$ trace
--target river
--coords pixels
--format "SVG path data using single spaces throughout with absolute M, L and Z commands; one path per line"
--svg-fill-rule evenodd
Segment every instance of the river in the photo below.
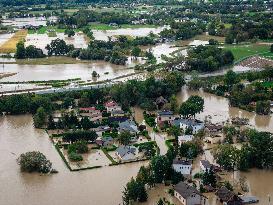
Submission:
M 0 154 L 1 158 L 0 171 L 0 179 L 2 186 L 0 190 L 0 204 L 7 205 L 24 204 L 33 205 L 37 204 L 46 205 L 57 205 L 62 204 L 71 205 L 78 204 L 83 205 L 87 204 L 114 205 L 121 203 L 121 193 L 126 182 L 133 176 L 135 176 L 140 166 L 148 162 L 134 163 L 112 167 L 106 167 L 78 172 L 70 172 L 66 167 L 44 131 L 33 128 L 33 123 L 31 115 L 20 115 L 18 116 L 5 116 L 0 117 Z M 190 95 L 198 94 L 204 98 L 205 102 L 205 107 L 204 112 L 196 117 L 202 119 L 207 115 L 211 115 L 214 122 L 221 122 L 231 117 L 238 116 L 250 118 L 250 124 L 255 125 L 257 129 L 273 132 L 273 126 L 272 117 L 260 116 L 235 108 L 229 107 L 227 99 L 202 92 L 192 92 L 184 88 L 177 96 L 179 102 L 185 101 Z M 16 159 L 22 152 L 38 150 L 44 153 L 53 163 L 53 165 L 60 173 L 51 175 L 28 174 L 20 172 L 19 167 L 16 163 Z M 258 197 L 263 205 L 267 202 L 269 193 L 273 197 L 273 172 L 264 170 L 258 170 L 254 169 L 249 172 L 235 174 L 235 179 L 242 175 L 247 177 L 247 182 L 250 186 L 250 193 Z M 142 122 L 141 109 L 135 109 L 137 120 Z M 154 201 L 152 196 L 150 201 Z

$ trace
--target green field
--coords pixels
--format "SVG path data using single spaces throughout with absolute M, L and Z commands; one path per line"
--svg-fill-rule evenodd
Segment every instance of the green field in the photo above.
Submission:
M 235 61 L 237 61 L 245 58 L 249 56 L 256 55 L 260 55 L 265 57 L 269 57 L 267 56 L 270 51 L 268 50 L 270 49 L 269 45 L 261 44 L 248 44 L 246 45 L 226 45 L 225 44 L 224 49 L 229 50 L 232 52 L 235 58 Z

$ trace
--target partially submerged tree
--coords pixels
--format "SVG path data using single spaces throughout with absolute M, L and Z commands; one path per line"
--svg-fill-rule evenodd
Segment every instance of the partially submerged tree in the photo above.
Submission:
M 17 160 L 18 164 L 20 165 L 21 171 L 26 172 L 30 172 L 49 173 L 52 169 L 52 163 L 47 159 L 45 155 L 38 151 L 31 151 L 33 152 L 28 152 L 21 154 L 19 158 Z

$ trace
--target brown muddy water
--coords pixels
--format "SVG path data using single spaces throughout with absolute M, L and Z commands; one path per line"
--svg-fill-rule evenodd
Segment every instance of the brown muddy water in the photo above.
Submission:
M 116 205 L 121 203 L 121 199 L 123 187 L 133 175 L 135 176 L 140 166 L 148 162 L 134 163 L 112 167 L 106 167 L 78 172 L 70 172 L 66 167 L 44 131 L 33 128 L 33 123 L 31 115 L 21 115 L 19 116 L 5 116 L 0 117 L 0 154 L 1 158 L 0 171 L 0 180 L 1 184 L 0 193 L 0 204 L 7 205 L 26 205 L 34 205 L 38 204 L 45 205 L 74 204 L 85 205 Z M 179 102 L 185 101 L 190 95 L 198 94 L 204 97 L 205 103 L 204 113 L 196 116 L 201 119 L 210 114 L 213 122 L 220 122 L 226 120 L 230 117 L 238 116 L 250 118 L 250 123 L 260 130 L 273 131 L 272 117 L 260 116 L 235 108 L 229 107 L 227 99 L 202 92 L 192 92 L 184 88 L 177 96 Z M 60 172 L 54 175 L 45 175 L 21 173 L 16 163 L 16 159 L 22 152 L 37 150 L 42 152 L 53 162 L 53 166 Z M 249 172 L 238 172 L 234 175 L 236 180 L 241 176 L 246 176 L 250 191 L 248 194 L 257 196 L 260 200 L 259 204 L 264 205 L 268 204 L 268 195 L 273 196 L 273 172 L 271 171 L 253 169 Z M 135 109 L 137 121 L 139 122 L 143 121 L 141 109 Z M 157 191 L 150 196 L 148 204 L 153 204 L 152 202 L 158 199 Z M 209 205 L 215 205 L 213 196 L 209 196 Z
M 0 205 L 35 205 L 39 204 L 44 205 L 58 205 L 63 204 L 72 205 L 76 204 L 83 205 L 116 205 L 121 203 L 121 192 L 125 184 L 129 181 L 132 176 L 135 176 L 139 169 L 139 167 L 148 162 L 133 163 L 124 165 L 109 167 L 77 172 L 70 172 L 66 167 L 44 131 L 35 129 L 33 127 L 32 117 L 29 115 L 23 115 L 19 116 L 12 116 L 0 117 L 0 154 L 1 158 L 0 171 L 0 180 L 1 184 L 0 193 Z M 19 167 L 16 163 L 16 159 L 22 152 L 37 150 L 42 152 L 52 161 L 53 165 L 59 172 L 58 174 L 50 175 L 29 174 L 21 173 Z

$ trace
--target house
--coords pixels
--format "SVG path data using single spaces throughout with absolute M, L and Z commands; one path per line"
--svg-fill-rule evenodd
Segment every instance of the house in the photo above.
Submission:
M 117 148 L 116 153 L 116 154 L 121 161 L 126 161 L 135 160 L 136 158 L 137 153 L 138 155 L 138 149 L 136 147 L 132 146 L 121 146 Z
M 181 145 L 182 144 L 187 142 L 191 142 L 194 138 L 194 136 L 192 135 L 181 135 L 183 136 L 178 136 L 178 143 L 180 147 Z
M 111 101 L 106 103 L 105 102 L 105 107 L 108 113 L 110 113 L 114 111 L 122 111 L 121 105 L 120 107 L 115 101 Z
M 89 107 L 85 108 L 79 108 L 80 114 L 83 118 L 85 116 L 89 118 L 90 120 L 90 121 L 94 122 L 97 121 L 101 121 L 102 119 L 102 113 L 99 109 L 98 111 L 95 107 Z
M 173 162 L 172 166 L 173 168 L 176 172 L 180 172 L 181 174 L 185 176 L 189 176 L 191 175 L 192 167 L 192 163 L 190 161 L 184 160 L 174 159 Z
M 200 160 L 200 171 L 202 172 L 206 172 L 206 170 L 209 170 L 214 167 L 213 166 L 208 160 Z
M 102 137 L 103 133 L 108 132 L 106 131 L 111 131 L 111 128 L 108 126 L 100 126 L 96 128 L 91 129 L 96 132 L 98 136 Z
M 159 125 L 163 125 L 161 124 L 166 123 L 170 124 L 175 118 L 175 116 L 174 116 L 172 111 L 159 111 L 157 114 L 156 123 Z
M 108 137 L 98 137 L 96 140 L 96 144 L 97 144 L 104 147 L 108 147 L 113 145 L 114 143 L 114 141 L 112 137 L 110 136 L 106 136 Z
M 190 129 L 192 130 L 192 134 L 196 134 L 199 131 L 203 129 L 204 129 L 204 123 L 200 121 L 193 119 L 180 119 L 182 118 L 173 120 L 172 124 L 179 127 L 185 131 L 185 130 Z
M 125 112 L 122 110 L 114 110 L 110 112 L 112 117 L 121 117 L 125 115 Z
M 118 130 L 119 133 L 128 131 L 129 132 L 132 134 L 136 135 L 139 131 L 137 126 L 133 120 L 127 120 L 123 122 L 121 122 L 117 125 L 119 125 Z
M 207 198 L 200 193 L 196 188 L 187 184 L 183 182 L 181 182 L 174 186 L 174 196 L 184 205 L 204 205 L 206 204 L 206 200 Z
M 217 200 L 218 200 L 225 205 L 242 205 L 243 203 L 241 198 L 237 195 L 231 191 L 226 188 L 227 187 L 222 186 L 221 188 L 216 191 L 215 195 L 217 196 Z

